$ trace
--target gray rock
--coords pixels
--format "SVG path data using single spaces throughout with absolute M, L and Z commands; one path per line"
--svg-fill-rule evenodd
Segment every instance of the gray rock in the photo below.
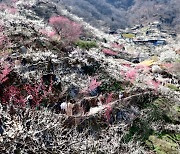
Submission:
M 159 73 L 159 74 L 163 72 L 163 70 L 161 69 L 162 68 L 157 65 L 153 65 L 152 68 L 152 72 L 155 73 Z
M 22 54 L 26 54 L 27 52 L 27 48 L 24 46 L 20 47 L 19 53 L 20 52 Z

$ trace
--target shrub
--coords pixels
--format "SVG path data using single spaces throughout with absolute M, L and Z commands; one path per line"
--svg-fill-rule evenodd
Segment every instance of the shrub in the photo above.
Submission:
M 97 48 L 98 46 L 96 42 L 94 41 L 85 41 L 81 40 L 77 42 L 76 43 L 76 44 L 79 48 L 88 50 L 92 48 Z

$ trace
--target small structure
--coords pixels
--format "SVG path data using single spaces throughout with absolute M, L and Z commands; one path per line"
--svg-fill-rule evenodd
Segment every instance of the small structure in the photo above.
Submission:
M 121 34 L 122 38 L 127 39 L 132 39 L 136 37 L 137 36 L 133 33 L 123 33 Z
M 118 34 L 116 30 L 113 30 L 109 31 L 109 34 L 111 35 Z
M 132 30 L 136 30 L 143 27 L 142 23 L 141 25 L 135 25 L 135 26 L 130 29 Z
M 166 43 L 166 41 L 164 40 L 154 39 L 151 39 L 147 40 L 134 40 L 132 41 L 136 44 L 146 45 L 147 44 L 152 44 L 156 46 L 159 45 L 165 45 Z

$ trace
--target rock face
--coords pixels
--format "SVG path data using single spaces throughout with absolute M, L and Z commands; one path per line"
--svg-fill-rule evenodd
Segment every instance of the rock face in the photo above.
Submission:
M 27 48 L 23 46 L 20 48 L 20 53 L 23 54 L 27 53 Z

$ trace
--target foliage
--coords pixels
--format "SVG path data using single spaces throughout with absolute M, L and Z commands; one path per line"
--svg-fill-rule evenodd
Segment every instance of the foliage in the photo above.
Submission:
M 100 90 L 103 92 L 116 92 L 124 90 L 123 89 L 122 84 L 119 82 L 115 80 L 112 79 L 110 80 L 103 81 L 101 85 L 100 86 Z
M 131 127 L 124 137 L 125 142 L 128 142 L 132 140 L 139 140 L 143 142 L 144 142 L 149 139 L 149 137 L 155 133 L 155 131 L 152 126 L 153 123 L 161 123 L 165 122 L 167 123 L 171 123 L 173 122 L 170 118 L 168 114 L 169 114 L 164 106 L 164 104 L 168 101 L 162 98 L 158 98 L 150 104 L 148 103 L 143 105 L 143 115 L 134 121 Z M 156 104 L 160 102 L 162 102 L 162 107 Z
M 75 2 L 77 1 L 63 0 L 59 3 L 61 3 L 71 10 L 71 12 L 81 17 L 87 22 L 97 27 L 102 27 L 100 26 L 108 25 L 112 30 L 121 28 L 125 28 L 128 26 L 132 27 L 137 24 L 141 24 L 144 22 L 146 23 L 150 21 L 150 22 L 156 20 L 162 21 L 163 25 L 165 25 L 169 24 L 173 31 L 174 29 L 179 30 L 179 13 L 180 15 L 179 9 L 180 5 L 179 0 L 89 0 L 91 1 L 85 0 L 79 0 L 79 4 Z M 102 20 L 104 22 L 98 22 Z
M 76 45 L 82 49 L 84 49 L 88 50 L 92 48 L 97 48 L 98 46 L 96 42 L 94 41 L 86 41 L 80 40 L 76 42 Z
M 128 38 L 131 39 L 135 37 L 135 34 L 131 33 L 126 33 L 122 34 L 123 39 L 124 38 Z
M 123 138 L 126 144 L 127 143 L 131 141 L 132 140 L 134 140 L 138 141 L 136 140 L 146 141 L 149 137 L 149 136 L 153 134 L 153 130 L 151 129 L 149 124 L 148 121 L 140 120 L 142 119 L 138 119 L 134 121 L 133 124 L 126 135 Z

